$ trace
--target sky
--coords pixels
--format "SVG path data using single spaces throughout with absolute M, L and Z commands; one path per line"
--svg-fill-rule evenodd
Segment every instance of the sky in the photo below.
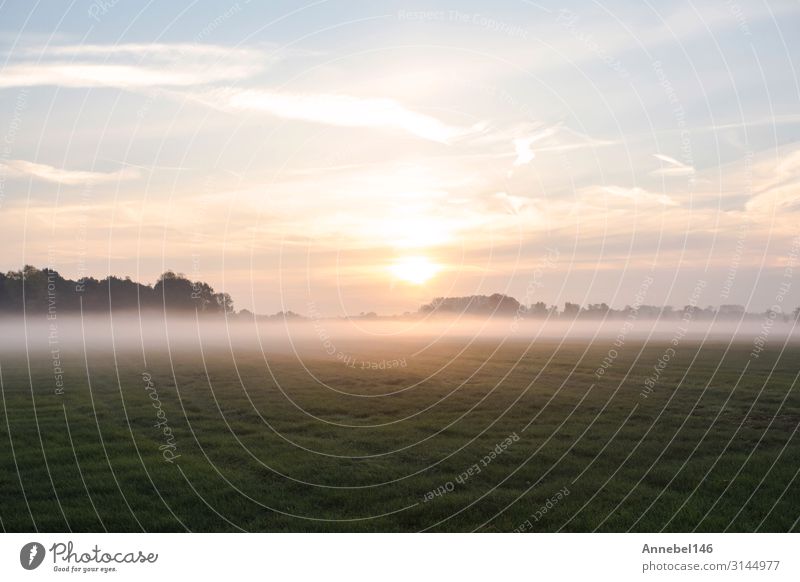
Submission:
M 714 2 L 383 1 L 249 2 L 96 0 L 92 1 L 4 1 L 0 11 L 0 271 L 47 265 L 70 277 L 118 275 L 152 283 L 168 268 L 232 294 L 237 307 L 268 314 L 281 310 L 331 315 L 414 311 L 435 296 L 507 293 L 526 303 L 687 304 L 693 297 L 702 305 L 741 304 L 760 312 L 786 297 L 788 311 L 800 302 L 800 281 L 786 293 L 800 249 L 800 37 L 800 6 L 796 1 Z

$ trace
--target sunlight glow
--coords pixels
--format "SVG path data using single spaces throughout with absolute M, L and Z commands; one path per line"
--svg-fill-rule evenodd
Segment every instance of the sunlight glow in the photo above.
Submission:
M 411 256 L 400 258 L 391 265 L 389 269 L 395 278 L 416 285 L 421 285 L 427 282 L 441 270 L 441 266 L 431 262 L 427 257 L 421 256 Z

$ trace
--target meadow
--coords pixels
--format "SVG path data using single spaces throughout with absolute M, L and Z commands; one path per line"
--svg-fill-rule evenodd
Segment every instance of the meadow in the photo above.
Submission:
M 0 353 L 0 523 L 4 531 L 275 531 L 312 532 L 479 531 L 483 532 L 550 531 L 797 531 L 800 514 L 799 446 L 800 396 L 796 384 L 800 345 L 770 345 L 755 359 L 749 343 L 683 341 L 652 378 L 670 343 L 629 341 L 610 359 L 608 341 L 492 339 L 465 342 L 452 337 L 434 343 L 393 339 L 338 344 L 340 359 L 318 350 L 303 355 L 246 348 L 151 350 L 145 357 L 135 350 L 113 351 L 104 346 L 46 351 Z

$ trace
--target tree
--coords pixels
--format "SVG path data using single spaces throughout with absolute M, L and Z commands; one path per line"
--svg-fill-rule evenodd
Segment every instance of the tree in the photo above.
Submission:
M 566 302 L 563 313 L 563 317 L 570 317 L 575 318 L 580 312 L 580 305 L 568 302 Z
M 231 297 L 228 293 L 218 293 L 214 295 L 216 300 L 218 311 L 221 311 L 223 313 L 234 313 L 234 306 L 233 301 Z
M 182 274 L 177 274 L 172 271 L 166 271 L 159 278 L 153 288 L 156 297 L 160 299 L 163 307 L 166 311 L 186 311 L 195 310 L 198 306 L 203 307 L 203 300 L 194 296 L 195 288 L 191 281 Z
M 591 317 L 602 317 L 606 315 L 609 311 L 609 306 L 605 303 L 598 304 L 590 304 L 585 311 L 586 314 Z
M 548 308 L 544 302 L 539 301 L 528 308 L 528 313 L 535 317 L 542 317 L 548 315 Z
M 422 313 L 431 313 L 435 312 L 444 313 L 459 313 L 475 315 L 514 315 L 521 307 L 520 303 L 514 298 L 503 294 L 494 294 L 490 296 L 480 295 L 474 295 L 462 297 L 436 297 L 428 304 L 422 305 L 419 310 Z

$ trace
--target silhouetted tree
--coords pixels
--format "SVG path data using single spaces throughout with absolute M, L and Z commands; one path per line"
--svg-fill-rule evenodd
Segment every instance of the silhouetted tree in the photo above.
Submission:
M 548 315 L 548 309 L 545 303 L 540 301 L 530 306 L 527 311 L 529 314 L 535 317 L 542 317 Z
M 424 313 L 456 313 L 478 315 L 514 315 L 521 307 L 519 302 L 515 298 L 500 294 L 494 294 L 490 296 L 480 295 L 447 298 L 443 297 L 435 298 L 431 303 L 421 306 L 419 312 Z
M 133 281 L 128 277 L 122 278 L 111 276 L 101 280 L 91 277 L 85 277 L 75 281 L 63 278 L 57 271 L 50 269 L 40 270 L 27 264 L 21 271 L 12 271 L 0 275 L 0 313 L 13 314 L 30 313 L 69 312 L 82 309 L 86 312 L 103 312 L 113 310 L 165 310 L 170 312 L 191 311 L 197 310 L 202 313 L 233 313 L 233 301 L 228 293 L 216 293 L 211 286 L 203 282 L 192 282 L 183 275 L 168 271 L 160 276 L 155 286 L 144 285 Z

